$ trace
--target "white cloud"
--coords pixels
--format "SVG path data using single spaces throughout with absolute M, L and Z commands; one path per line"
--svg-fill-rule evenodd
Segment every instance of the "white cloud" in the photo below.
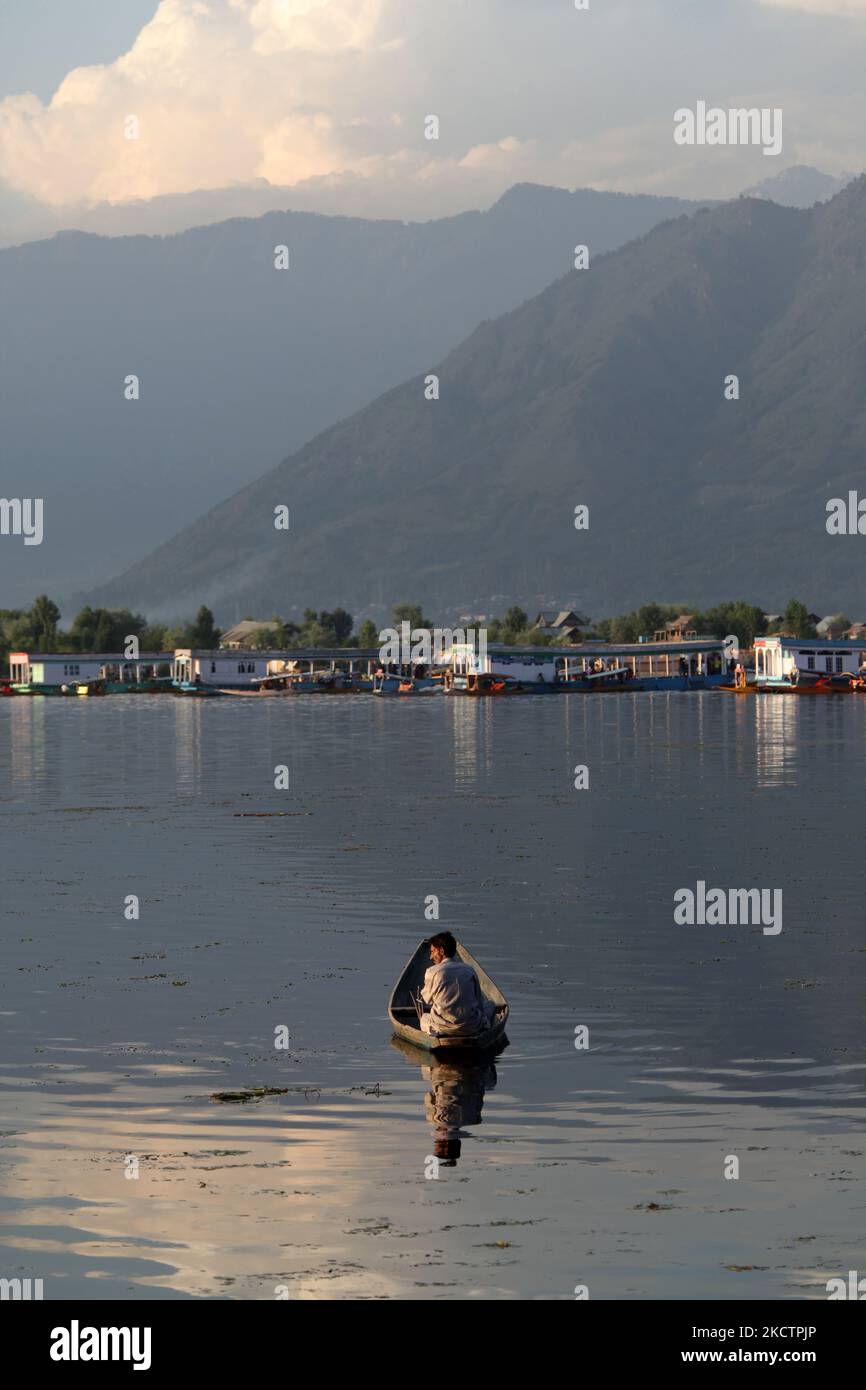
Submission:
M 388 85 L 388 69 L 401 62 L 394 25 L 400 8 L 390 0 L 162 0 L 154 19 L 141 32 L 131 50 L 111 65 L 73 70 L 45 106 L 31 94 L 9 97 L 0 104 L 0 177 L 50 203 L 149 196 L 261 177 L 286 185 L 316 175 L 352 170 L 374 147 L 379 120 L 393 141 L 390 109 L 370 114 L 370 93 Z M 131 114 L 140 119 L 140 139 L 124 139 L 124 120 Z
M 866 17 L 866 0 L 758 0 L 767 7 L 801 11 L 821 15 Z
M 866 0 L 763 0 L 740 11 L 746 31 L 724 24 L 708 45 L 705 17 L 686 0 L 612 0 L 581 15 L 564 0 L 290 0 L 163 0 L 128 52 L 111 64 L 71 71 L 47 104 L 28 92 L 0 101 L 0 183 L 39 200 L 65 221 L 92 206 L 262 181 L 292 190 L 291 205 L 376 216 L 428 217 L 484 205 L 517 180 L 723 197 L 767 175 L 759 152 L 677 151 L 671 137 L 672 111 L 702 94 L 725 106 L 733 82 L 753 105 L 771 73 L 794 73 L 804 44 L 791 20 L 792 8 L 866 14 Z M 839 122 L 809 88 L 808 71 L 776 80 L 758 104 L 785 105 L 786 159 L 798 159 L 798 149 L 822 150 L 828 169 L 863 167 L 864 102 L 855 25 L 826 25 Z M 671 2 L 690 14 L 672 51 L 663 17 Z M 441 140 L 424 139 L 426 115 L 440 116 Z M 140 139 L 124 139 L 124 121 L 132 114 L 140 119 Z

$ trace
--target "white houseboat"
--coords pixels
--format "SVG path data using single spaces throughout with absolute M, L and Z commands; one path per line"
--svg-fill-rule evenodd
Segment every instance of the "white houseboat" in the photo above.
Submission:
M 237 692 L 283 687 L 287 689 L 308 690 L 359 686 L 365 681 L 372 690 L 373 672 L 379 664 L 378 651 L 347 648 L 293 650 L 289 651 L 226 649 L 176 649 L 172 665 L 172 679 L 180 690 L 207 689 Z
M 773 635 L 755 638 L 755 682 L 757 687 L 768 690 L 801 691 L 834 689 L 851 690 L 857 681 L 866 677 L 866 640 L 801 639 L 793 637 Z
M 127 658 L 123 653 L 60 653 L 51 654 L 14 651 L 9 655 L 11 685 L 15 694 L 54 696 L 87 692 L 97 685 L 110 693 L 115 689 L 130 689 L 155 678 L 159 671 L 168 672 L 172 657 L 171 653 L 144 652 L 136 659 Z
M 477 694 L 500 694 L 518 690 L 542 693 L 567 691 L 620 690 L 685 690 L 709 688 L 729 680 L 729 664 L 733 658 L 723 639 L 697 638 L 693 640 L 616 644 L 588 641 L 576 647 L 512 647 L 492 645 L 483 653 L 471 644 L 455 644 L 447 655 L 446 686 L 452 693 Z

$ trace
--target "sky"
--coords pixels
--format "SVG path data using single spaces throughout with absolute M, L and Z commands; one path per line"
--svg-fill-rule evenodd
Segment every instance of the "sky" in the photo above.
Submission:
M 328 211 L 431 217 L 489 204 L 508 186 L 521 181 L 700 197 L 726 197 L 795 163 L 813 164 L 831 174 L 866 168 L 866 0 L 589 0 L 589 10 L 577 10 L 573 0 L 139 0 L 0 0 L 0 191 L 57 209 L 175 194 L 261 180 L 299 190 L 308 206 L 319 194 Z M 702 99 L 712 105 L 782 108 L 783 152 L 773 159 L 756 147 L 680 147 L 673 141 L 673 113 Z M 425 123 L 432 114 L 439 120 L 439 139 L 425 139 Z

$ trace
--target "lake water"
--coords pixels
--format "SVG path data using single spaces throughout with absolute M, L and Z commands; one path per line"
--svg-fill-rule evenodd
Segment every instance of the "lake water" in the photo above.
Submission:
M 864 1008 L 863 837 L 866 701 L 661 693 L 489 700 L 316 697 L 203 701 L 157 697 L 0 700 L 3 871 L 0 1276 L 43 1278 L 46 1298 L 569 1299 L 585 1284 L 592 1298 L 824 1298 L 827 1278 L 866 1268 L 864 1225 Z M 459 1078 L 468 1116 L 458 1165 L 429 1178 L 433 1139 L 424 1095 L 451 1082 L 392 1044 L 385 1010 L 392 985 L 419 939 L 436 928 L 423 914 L 428 895 L 439 897 L 439 929 L 450 928 L 480 960 L 511 1002 L 510 1044 L 490 1070 Z M 701 880 L 709 886 L 783 889 L 783 931 L 674 923 L 674 893 Z M 243 1105 L 215 1102 L 212 1093 L 258 1086 L 289 1089 Z M 275 766 L 289 768 L 289 790 L 274 789 Z M 574 789 L 575 766 L 589 767 L 589 789 Z M 128 895 L 140 898 L 139 920 L 124 918 Z M 739 1179 L 724 1177 L 729 1155 L 739 1159 Z M 289 1050 L 274 1047 L 279 1027 L 289 1028 Z M 589 1027 L 589 1048 L 574 1047 L 579 1026 Z

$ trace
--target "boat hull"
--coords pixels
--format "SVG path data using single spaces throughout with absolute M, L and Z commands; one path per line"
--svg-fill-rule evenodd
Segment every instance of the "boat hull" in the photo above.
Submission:
M 482 968 L 461 943 L 457 942 L 457 957 L 475 971 L 484 998 L 494 1003 L 496 1011 L 492 1025 L 481 1033 L 458 1036 L 434 1036 L 423 1031 L 417 1024 L 417 1016 L 411 997 L 422 987 L 429 960 L 428 947 L 422 942 L 410 958 L 395 986 L 389 1005 L 389 1017 L 395 1036 L 426 1052 L 466 1053 L 487 1051 L 499 1047 L 506 1041 L 505 1032 L 509 1014 L 509 1006 L 504 996 Z

